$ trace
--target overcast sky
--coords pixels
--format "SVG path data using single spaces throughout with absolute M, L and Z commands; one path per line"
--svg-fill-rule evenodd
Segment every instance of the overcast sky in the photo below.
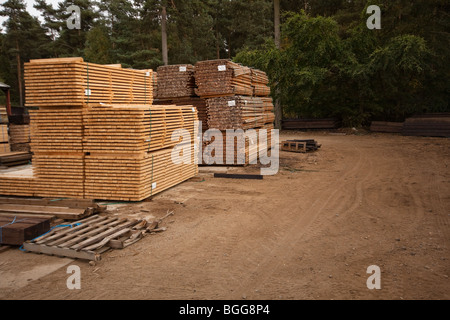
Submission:
M 33 6 L 35 2 L 34 0 L 27 0 L 23 1 L 25 2 L 27 6 L 27 10 L 30 14 L 31 15 L 36 17 L 40 17 L 40 14 Z M 59 1 L 60 2 L 62 0 L 46 0 L 47 3 L 52 4 L 54 8 L 56 8 Z M 3 26 L 3 22 L 8 19 L 5 17 L 0 17 L 1 25 L 2 28 L 4 28 Z M 6 2 L 6 0 L 0 0 L 1 5 L 2 4 Z

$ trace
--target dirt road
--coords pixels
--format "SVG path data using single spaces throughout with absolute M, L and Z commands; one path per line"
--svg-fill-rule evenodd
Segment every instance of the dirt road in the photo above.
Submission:
M 164 223 L 169 229 L 164 233 L 149 237 L 122 251 L 109 252 L 95 267 L 81 261 L 65 261 L 61 268 L 59 258 L 42 256 L 11 250 L 0 254 L 0 299 L 187 299 L 278 300 L 344 299 L 450 299 L 450 289 L 450 139 L 416 138 L 388 135 L 336 136 L 318 133 L 298 134 L 284 133 L 282 138 L 313 138 L 323 145 L 322 150 L 312 154 L 294 154 L 282 152 L 280 174 L 260 181 L 243 181 L 216 179 L 204 174 L 205 182 L 187 182 L 158 196 L 151 202 L 111 207 L 115 214 L 162 217 L 171 209 L 176 214 Z M 82 290 L 70 291 L 66 286 L 68 265 L 81 266 Z M 373 264 L 381 268 L 381 290 L 368 290 L 367 285 L 367 268 Z M 257 173 L 257 168 L 237 168 L 231 172 Z M 48 264 L 48 269 L 35 270 Z

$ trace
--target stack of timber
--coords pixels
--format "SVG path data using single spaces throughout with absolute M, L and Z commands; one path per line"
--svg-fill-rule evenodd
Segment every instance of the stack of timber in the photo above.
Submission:
M 22 125 L 10 124 L 9 129 L 10 137 L 11 151 L 16 152 L 30 152 L 30 125 Z
M 35 178 L 33 174 L 33 168 L 30 165 L 26 166 L 12 167 L 7 170 L 0 170 L 0 194 L 3 195 L 13 196 L 28 197 L 34 197 L 35 183 Z M 31 156 L 28 152 L 27 155 L 31 160 Z M 0 155 L 0 159 L 3 157 Z
M 9 138 L 8 129 L 8 125 L 2 124 L 0 124 L 0 153 L 7 153 L 11 151 L 10 149 Z
M 8 124 L 9 122 L 7 112 L 6 106 L 0 106 L 0 124 Z
M 196 91 L 197 95 L 204 98 L 209 97 L 236 95 L 253 96 L 252 75 L 252 70 L 248 67 L 235 63 L 229 60 L 211 60 L 198 62 L 195 66 L 195 79 L 197 87 Z
M 12 167 L 19 166 L 27 164 L 31 161 L 31 154 L 27 152 L 7 152 L 5 153 L 0 153 L 0 167 Z
M 257 164 L 259 154 L 267 154 L 268 151 L 273 148 L 272 132 L 273 128 L 273 124 L 260 129 L 244 131 L 237 131 L 232 134 L 224 135 L 223 140 L 218 142 L 213 139 L 205 139 L 203 142 L 203 165 L 246 166 L 252 164 Z
M 26 217 L 18 215 L 18 216 L 5 217 L 0 215 L 0 245 L 20 246 L 26 241 L 34 239 L 39 236 L 46 233 L 50 230 L 50 219 L 42 218 Z M 0 213 L 2 210 L 0 204 Z
M 198 119 L 196 109 L 191 106 L 180 107 L 176 106 L 112 106 L 102 105 L 87 110 L 86 119 L 86 130 L 85 151 L 88 152 L 85 159 L 85 197 L 96 199 L 122 201 L 142 201 L 195 176 L 198 172 L 198 167 L 195 160 L 196 144 L 195 123 Z M 188 138 L 172 139 L 172 134 L 180 129 L 190 134 Z M 180 150 L 179 163 L 173 160 L 174 147 L 178 148 L 181 143 L 186 146 Z
M 266 73 L 260 70 L 254 69 L 252 69 L 252 84 L 254 91 L 254 96 L 258 96 L 267 97 L 271 94 L 271 90 L 268 84 L 269 84 L 269 79 Z
M 167 105 L 188 106 L 192 106 L 197 109 L 199 121 L 202 123 L 202 131 L 208 130 L 208 121 L 207 104 L 205 99 L 198 97 L 187 97 L 189 98 L 184 98 L 165 100 L 158 100 L 158 104 L 163 105 Z
M 164 66 L 158 67 L 157 71 L 158 77 L 157 94 L 156 99 L 166 99 L 183 98 L 195 96 L 195 86 L 194 70 L 195 70 L 193 65 L 172 65 L 170 66 Z
M 412 118 L 407 119 L 404 124 L 402 133 L 406 136 L 413 136 L 436 137 L 450 137 L 450 113 L 442 113 L 440 114 L 429 114 Z
M 250 97 L 242 96 L 230 96 L 226 97 L 207 98 L 208 127 L 220 130 L 235 129 L 247 129 L 260 128 L 266 125 L 274 122 L 275 118 L 273 111 L 274 107 L 271 98 Z
M 61 58 L 53 59 L 32 60 L 24 65 L 26 95 L 26 107 L 82 107 L 94 103 L 144 104 L 152 104 L 153 98 L 153 79 L 152 70 L 140 70 L 124 69 L 118 65 L 110 66 L 87 63 L 81 58 Z
M 370 131 L 374 132 L 387 133 L 402 133 L 404 123 L 394 122 L 385 122 L 375 121 L 371 123 Z
M 35 196 L 44 197 L 84 198 L 84 166 L 83 139 L 84 135 L 83 112 L 83 108 L 41 108 L 35 111 L 30 111 L 31 119 L 31 149 L 33 153 L 33 164 L 34 174 L 36 178 L 35 185 Z
M 329 130 L 338 129 L 340 125 L 339 120 L 332 118 L 325 119 L 289 119 L 283 120 L 283 129 L 292 130 Z

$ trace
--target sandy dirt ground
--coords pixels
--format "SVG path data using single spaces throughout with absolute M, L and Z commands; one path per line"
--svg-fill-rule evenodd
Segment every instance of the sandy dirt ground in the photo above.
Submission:
M 152 201 L 133 204 L 113 204 L 109 206 L 111 213 L 131 217 L 159 218 L 172 209 L 176 214 L 164 222 L 167 232 L 149 236 L 122 251 L 110 251 L 94 266 L 89 263 L 22 252 L 14 248 L 0 253 L 0 299 L 58 299 L 233 300 L 375 300 L 450 299 L 450 139 L 405 137 L 387 134 L 335 135 L 324 133 L 290 133 L 283 133 L 282 138 L 312 138 L 323 145 L 319 152 L 308 154 L 281 153 L 280 174 L 259 181 L 216 179 L 205 173 L 201 175 L 205 181 L 186 182 L 155 197 Z M 66 268 L 74 264 L 81 268 L 81 290 L 68 290 L 66 283 L 69 276 Z M 381 290 L 369 290 L 367 268 L 373 264 L 381 268 Z M 230 173 L 259 173 L 259 168 L 232 168 Z

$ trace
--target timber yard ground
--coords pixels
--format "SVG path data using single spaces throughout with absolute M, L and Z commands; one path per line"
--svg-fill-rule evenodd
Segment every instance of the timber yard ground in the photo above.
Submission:
M 450 139 L 420 138 L 386 134 L 334 135 L 327 133 L 307 133 L 283 132 L 281 138 L 316 139 L 323 146 L 319 152 L 305 154 L 281 152 L 280 174 L 259 181 L 217 179 L 206 173 L 199 174 L 204 180 L 189 181 L 158 195 L 151 201 L 134 204 L 111 204 L 108 208 L 112 214 L 129 217 L 160 218 L 172 209 L 176 214 L 164 222 L 167 232 L 149 236 L 124 250 L 107 252 L 101 261 L 93 265 L 87 262 L 22 252 L 15 248 L 0 253 L 0 299 L 68 299 L 223 300 L 279 300 L 346 299 L 377 300 L 450 299 Z M 381 268 L 381 290 L 368 290 L 367 285 L 367 268 L 373 264 Z M 81 290 L 69 290 L 66 285 L 70 264 L 81 267 Z M 259 168 L 231 168 L 228 173 L 259 173 Z

